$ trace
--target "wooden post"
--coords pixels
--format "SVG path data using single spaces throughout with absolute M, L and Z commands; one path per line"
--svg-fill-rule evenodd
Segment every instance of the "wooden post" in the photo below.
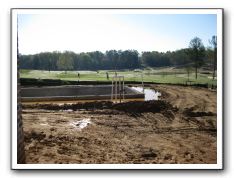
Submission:
M 124 85 L 124 75 L 123 78 L 123 101 L 124 99 L 124 94 L 125 90 Z
M 111 102 L 113 99 L 113 80 L 112 78 L 112 82 L 111 95 Z
M 141 74 L 142 82 L 142 89 L 144 93 L 144 86 L 143 77 L 143 73 Z
M 117 78 L 115 78 L 115 101 L 117 101 Z
M 119 98 L 119 100 L 121 103 L 123 99 L 124 101 L 124 76 L 114 76 L 113 78 L 112 76 L 112 80 L 111 95 L 111 99 L 113 102 L 117 102 Z
M 119 89 L 118 87 L 119 95 L 119 100 L 121 103 L 121 77 L 117 78 L 119 79 Z

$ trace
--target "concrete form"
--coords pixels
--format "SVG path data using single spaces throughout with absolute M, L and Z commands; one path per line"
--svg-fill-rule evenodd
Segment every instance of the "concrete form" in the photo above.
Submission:
M 33 102 L 54 101 L 72 101 L 93 100 L 111 100 L 111 98 L 112 86 L 110 85 L 79 85 L 77 86 L 72 86 L 40 87 L 33 87 L 21 88 L 21 97 L 22 95 L 21 101 L 24 102 Z M 144 99 L 144 94 L 135 90 L 130 88 L 130 87 L 125 86 L 124 89 L 124 98 L 127 99 Z M 115 99 L 119 99 L 119 94 Z

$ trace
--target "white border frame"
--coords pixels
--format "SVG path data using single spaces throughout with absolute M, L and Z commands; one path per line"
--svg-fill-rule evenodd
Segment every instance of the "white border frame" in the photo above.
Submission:
M 223 101 L 223 9 L 214 8 L 212 9 L 198 9 L 194 8 L 184 9 L 168 9 L 146 8 L 97 8 L 57 9 L 56 8 L 50 9 L 32 9 L 11 9 L 11 28 L 12 32 L 11 37 L 11 68 L 12 66 L 11 73 L 12 74 L 11 87 L 12 94 L 11 103 L 12 107 L 11 130 L 12 137 L 11 144 L 12 153 L 11 162 L 12 169 L 223 169 Z M 123 13 L 126 14 L 217 14 L 217 164 L 17 164 L 17 14 L 54 14 L 58 13 L 62 13 L 66 14 L 70 13 L 91 14 L 91 13 L 112 14 L 114 13 L 119 14 Z

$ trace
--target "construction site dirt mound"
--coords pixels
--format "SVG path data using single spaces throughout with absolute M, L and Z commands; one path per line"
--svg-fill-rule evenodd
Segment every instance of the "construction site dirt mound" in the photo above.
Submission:
M 99 101 L 82 103 L 70 104 L 61 104 L 63 105 L 55 104 L 41 104 L 27 105 L 23 105 L 23 109 L 31 109 L 36 108 L 40 109 L 53 110 L 72 110 L 74 111 L 79 110 L 83 110 L 104 109 L 113 109 L 126 112 L 133 113 L 139 113 L 150 112 L 155 113 L 164 111 L 168 110 L 171 112 L 175 112 L 178 110 L 177 108 L 172 106 L 169 102 L 161 100 L 153 100 L 151 101 L 134 101 L 118 103 L 114 103 L 109 101 Z
M 166 110 L 177 111 L 177 108 L 172 106 L 171 104 L 165 101 L 157 100 L 158 101 L 154 100 L 150 101 L 132 101 L 124 103 L 118 103 L 113 105 L 112 108 L 113 109 L 120 110 L 126 112 L 140 113 L 149 112 L 155 113 L 164 111 Z

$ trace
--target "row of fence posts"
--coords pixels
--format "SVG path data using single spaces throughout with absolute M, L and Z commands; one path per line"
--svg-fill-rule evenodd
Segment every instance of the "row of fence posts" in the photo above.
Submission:
M 124 76 L 117 76 L 117 74 L 114 74 L 116 75 L 112 77 L 112 81 L 111 96 L 111 101 L 116 102 L 118 102 L 119 99 L 119 103 L 120 102 L 124 101 L 125 97 L 125 91 Z
M 118 76 L 116 72 L 115 71 L 115 76 L 112 77 L 111 95 L 111 101 L 114 102 L 119 102 L 117 101 L 121 102 L 124 101 L 125 97 L 125 87 L 124 76 Z M 143 73 L 141 75 L 142 83 L 142 87 L 144 93 L 144 88 Z

